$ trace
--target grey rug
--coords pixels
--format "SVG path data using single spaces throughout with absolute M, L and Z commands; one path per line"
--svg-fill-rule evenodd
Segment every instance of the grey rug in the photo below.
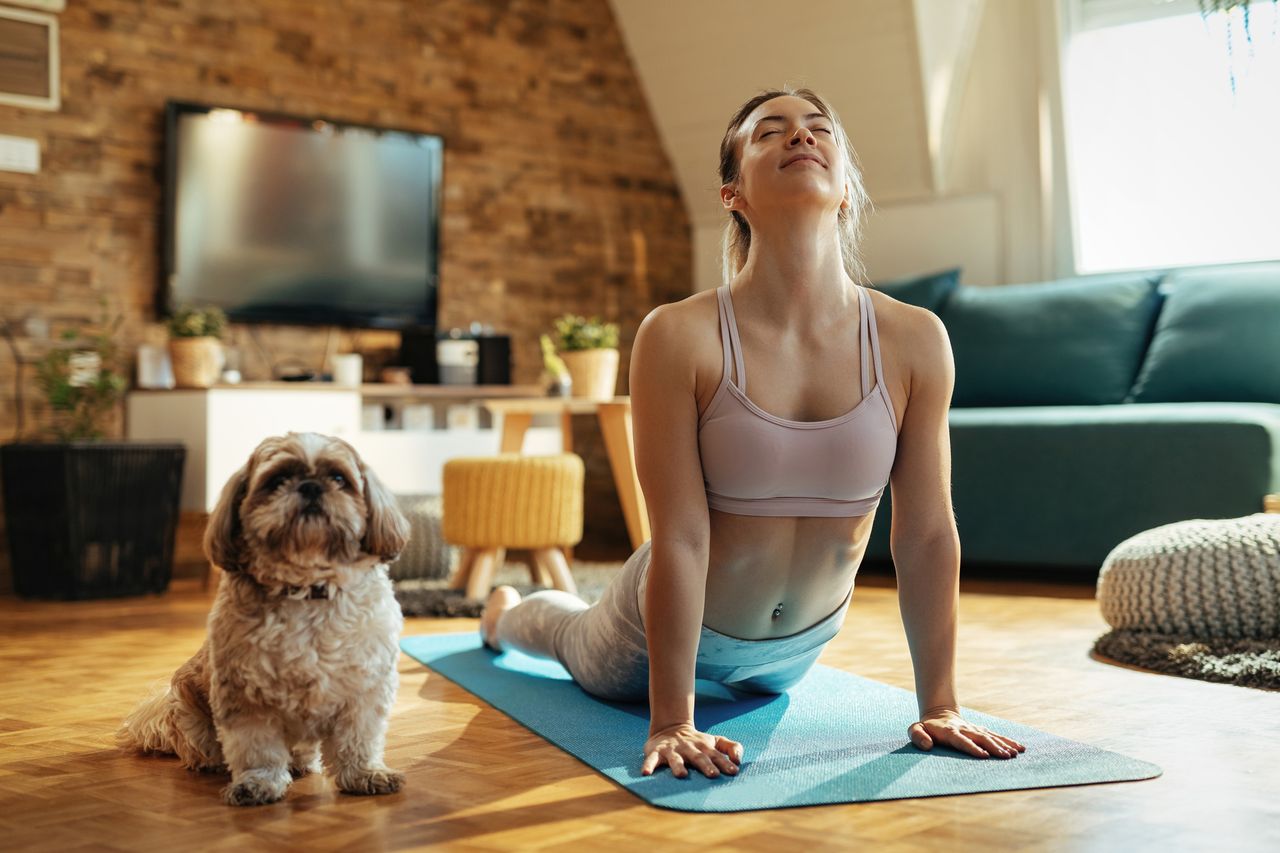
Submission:
M 1209 639 L 1131 630 L 1114 629 L 1098 638 L 1093 647 L 1094 652 L 1104 657 L 1164 674 L 1269 690 L 1280 690 L 1280 639 L 1256 640 Z
M 463 592 L 447 589 L 449 581 L 445 579 L 407 579 L 394 581 L 395 594 L 405 616 L 413 616 L 479 618 L 483 609 L 483 602 L 468 601 Z M 578 595 L 590 604 L 598 601 L 609 582 L 622 566 L 622 561 L 593 562 L 574 559 L 571 571 L 578 589 Z M 495 576 L 494 585 L 510 584 L 523 596 L 548 587 L 531 583 L 529 569 L 524 562 L 507 560 Z

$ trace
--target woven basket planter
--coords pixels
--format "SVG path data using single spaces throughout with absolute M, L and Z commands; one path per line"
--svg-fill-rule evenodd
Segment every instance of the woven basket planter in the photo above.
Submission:
M 176 386 L 182 388 L 207 388 L 216 383 L 223 365 L 223 354 L 220 341 L 215 337 L 170 338 L 169 348 L 174 378 Z
M 563 351 L 558 354 L 567 368 L 572 379 L 572 396 L 600 400 L 614 397 L 618 377 L 620 356 L 617 348 L 596 348 L 592 349 Z

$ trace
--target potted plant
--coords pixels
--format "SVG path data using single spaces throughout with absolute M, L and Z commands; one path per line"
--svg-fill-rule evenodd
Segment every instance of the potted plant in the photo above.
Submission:
M 596 399 L 610 399 L 614 396 L 619 366 L 618 337 L 619 326 L 614 323 L 604 323 L 597 317 L 587 318 L 571 314 L 566 314 L 554 320 L 559 354 L 572 379 L 572 396 Z
M 0 447 L 0 461 L 6 528 L 16 592 L 25 597 L 73 599 L 105 597 L 163 591 L 170 581 L 185 447 L 174 443 L 130 443 L 104 440 L 108 419 L 115 414 L 127 386 L 114 337 L 121 320 L 107 321 L 106 317 L 94 328 L 69 330 L 56 345 L 35 363 L 37 384 L 48 402 L 51 419 L 44 442 L 18 440 Z
M 187 306 L 176 309 L 168 319 L 169 347 L 175 385 L 182 388 L 207 388 L 216 383 L 223 366 L 223 353 L 220 340 L 227 321 L 225 313 L 217 307 L 202 307 Z

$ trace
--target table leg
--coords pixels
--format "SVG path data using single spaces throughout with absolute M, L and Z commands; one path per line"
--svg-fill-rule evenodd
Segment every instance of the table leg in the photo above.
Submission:
M 561 413 L 562 448 L 562 452 L 568 453 L 573 452 L 572 419 L 572 413 L 567 409 Z
M 531 423 L 532 413 L 524 413 L 510 412 L 502 416 L 503 425 L 499 453 L 521 453 L 526 433 Z
M 643 494 L 638 479 L 634 458 L 633 431 L 629 404 L 601 402 L 596 409 L 605 446 L 633 550 L 650 538 L 649 522 Z

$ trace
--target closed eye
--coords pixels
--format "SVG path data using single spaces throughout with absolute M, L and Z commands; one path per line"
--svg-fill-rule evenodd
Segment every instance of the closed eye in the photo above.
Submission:
M 762 139 L 774 133 L 780 132 L 775 130 L 773 131 L 768 131 L 762 134 L 760 138 Z M 821 132 L 825 132 L 831 134 L 830 130 L 826 128 L 817 128 L 814 130 Z

